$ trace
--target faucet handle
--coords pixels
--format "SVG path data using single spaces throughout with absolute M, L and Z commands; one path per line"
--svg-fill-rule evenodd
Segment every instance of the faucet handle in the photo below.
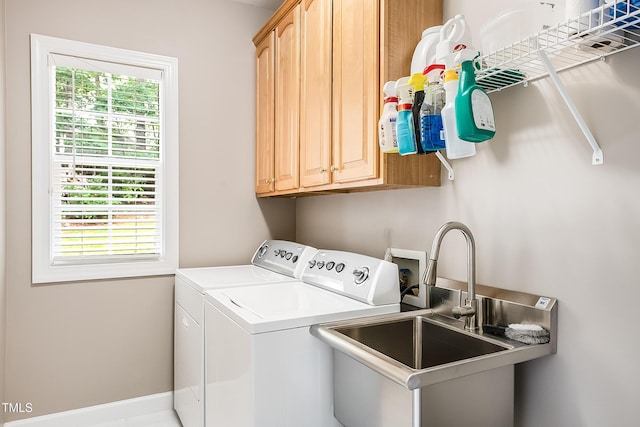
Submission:
M 478 329 L 478 322 L 476 319 L 478 316 L 478 302 L 475 298 L 471 300 L 467 299 L 466 298 L 465 305 L 459 305 L 453 308 L 452 311 L 453 316 L 457 319 L 461 317 L 465 317 L 465 329 L 471 331 Z
M 475 315 L 476 311 L 471 305 L 466 305 L 464 306 L 457 306 L 452 309 L 452 313 L 455 318 L 458 319 L 461 317 L 466 317 Z

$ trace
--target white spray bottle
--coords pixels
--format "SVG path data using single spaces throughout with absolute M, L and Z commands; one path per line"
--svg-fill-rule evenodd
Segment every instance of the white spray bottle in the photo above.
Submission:
M 444 85 L 446 96 L 446 102 L 441 114 L 442 118 L 447 158 L 452 159 L 458 159 L 475 155 L 476 151 L 475 144 L 463 140 L 458 137 L 456 121 L 455 100 L 458 93 L 458 86 L 459 82 L 457 73 L 454 68 L 456 53 L 471 45 L 470 31 L 462 14 L 455 17 L 445 23 L 440 32 L 440 42 L 436 48 L 437 62 L 445 64 Z
M 388 81 L 383 87 L 383 91 L 385 95 L 383 111 L 378 124 L 379 126 L 379 143 L 382 153 L 398 153 L 398 144 L 396 131 L 397 109 L 398 100 L 396 90 L 396 81 Z

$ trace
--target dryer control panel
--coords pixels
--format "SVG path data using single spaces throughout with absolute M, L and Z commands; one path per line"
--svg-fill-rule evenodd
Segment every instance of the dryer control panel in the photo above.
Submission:
M 333 250 L 318 250 L 307 263 L 301 278 L 306 283 L 320 287 L 372 305 L 396 304 L 400 302 L 399 278 L 397 264 L 380 259 L 356 253 Z
M 307 263 L 317 251 L 315 248 L 294 242 L 281 240 L 265 240 L 258 248 L 252 258 L 252 264 L 290 277 L 300 278 Z

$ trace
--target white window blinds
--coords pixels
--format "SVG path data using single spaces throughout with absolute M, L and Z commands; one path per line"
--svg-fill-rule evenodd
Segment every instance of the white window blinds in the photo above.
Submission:
M 96 46 L 32 35 L 32 50 L 35 37 L 37 60 L 33 62 L 43 70 L 46 62 L 47 80 L 39 74 L 33 89 L 48 93 L 39 100 L 47 100 L 47 108 L 34 107 L 34 282 L 130 276 L 136 275 L 170 273 L 177 263 L 177 250 L 167 245 L 177 245 L 177 231 L 169 227 L 177 224 L 177 210 L 174 204 L 177 200 L 177 109 L 167 106 L 168 102 L 177 102 L 176 91 L 168 90 L 167 75 L 171 68 L 153 66 L 159 61 L 155 55 L 147 62 L 144 54 L 103 47 L 105 54 L 102 59 Z M 55 45 L 70 43 L 70 50 L 52 48 L 49 52 L 38 48 L 38 42 L 51 42 Z M 44 179 L 48 190 L 48 207 L 44 214 L 35 210 L 44 206 L 42 198 Z M 46 252 L 36 250 L 38 236 L 49 242 Z M 35 122 L 46 112 L 48 124 L 46 133 L 41 131 L 42 123 Z M 172 110 L 170 120 L 165 116 Z
M 142 78 L 99 71 L 55 65 L 55 138 L 52 197 L 53 201 L 53 262 L 87 262 L 90 257 L 147 256 L 161 256 L 161 210 L 158 202 L 158 178 L 161 174 L 160 141 L 159 80 Z M 56 63 L 66 62 L 56 55 Z

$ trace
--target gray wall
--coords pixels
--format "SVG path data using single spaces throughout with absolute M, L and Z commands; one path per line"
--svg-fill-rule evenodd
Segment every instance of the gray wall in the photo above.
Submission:
M 640 146 L 638 124 L 640 105 L 640 49 L 633 49 L 606 60 L 561 73 L 561 77 L 604 150 L 604 166 L 591 166 L 591 149 L 548 79 L 491 95 L 499 128 L 495 139 L 479 145 L 476 157 L 454 161 L 455 181 L 449 182 L 443 172 L 443 186 L 435 188 L 302 198 L 297 201 L 297 240 L 320 247 L 341 248 L 381 256 L 387 246 L 428 251 L 438 227 L 448 220 L 459 220 L 469 225 L 476 238 L 479 283 L 559 298 L 559 339 L 558 354 L 517 367 L 516 426 L 549 426 L 588 427 L 637 425 L 640 342 L 634 329 L 637 319 L 635 304 L 640 298 L 638 279 L 640 272 Z M 466 281 L 466 251 L 461 234 L 453 233 L 443 241 L 439 274 Z M 446 0 L 445 19 L 461 11 L 473 21 L 486 12 L 487 2 Z
M 5 403 L 5 364 L 6 344 L 5 340 L 6 328 L 6 231 L 5 221 L 6 203 L 6 178 L 5 155 L 6 144 L 5 131 L 5 68 L 6 64 L 5 57 L 5 22 L 4 18 L 5 4 L 5 0 L 0 0 L 0 401 Z M 4 422 L 4 411 L 0 411 L 0 427 Z
M 246 263 L 260 241 L 269 237 L 294 239 L 295 205 L 290 199 L 257 201 L 254 195 L 254 49 L 251 39 L 266 21 L 272 11 L 225 0 L 190 0 L 183 2 L 167 0 L 116 0 L 107 2 L 96 0 L 3 0 L 6 4 L 6 37 L 7 173 L 12 184 L 7 189 L 7 276 L 8 280 L 7 317 L 6 391 L 2 401 L 33 403 L 33 416 L 172 390 L 173 377 L 173 276 L 35 286 L 31 284 L 30 124 L 29 33 L 36 33 L 177 57 L 179 61 L 180 119 L 180 263 L 181 267 Z

